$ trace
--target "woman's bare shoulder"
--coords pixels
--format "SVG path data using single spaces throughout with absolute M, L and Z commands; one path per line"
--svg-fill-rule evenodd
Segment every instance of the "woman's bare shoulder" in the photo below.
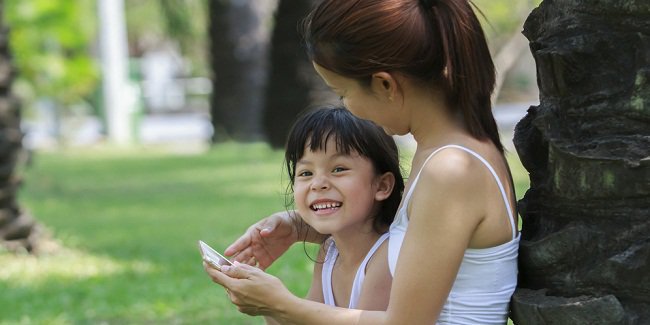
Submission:
M 434 227 L 444 224 L 458 224 L 463 232 L 475 228 L 485 215 L 484 210 L 489 178 L 485 175 L 486 171 L 481 162 L 469 153 L 462 150 L 447 149 L 439 152 L 430 159 L 423 167 L 409 203 L 409 219 L 414 220 L 422 216 L 428 226 Z M 435 215 L 435 219 L 430 217 Z
M 446 149 L 437 153 L 423 166 L 420 178 L 422 183 L 434 186 L 443 186 L 451 189 L 461 186 L 475 186 L 484 173 L 484 171 L 481 167 L 482 163 L 469 153 L 462 150 Z

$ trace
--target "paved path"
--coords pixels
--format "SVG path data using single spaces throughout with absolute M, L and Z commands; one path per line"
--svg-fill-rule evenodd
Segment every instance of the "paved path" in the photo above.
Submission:
M 208 116 L 204 114 L 192 113 L 185 113 L 181 114 L 149 115 L 142 118 L 139 131 L 141 144 L 176 144 L 185 145 L 189 143 L 208 144 L 212 133 L 212 127 Z M 512 144 L 513 131 L 516 124 L 526 113 L 528 107 L 535 103 L 515 103 L 513 104 L 502 104 L 495 107 L 494 112 L 505 146 L 510 150 L 514 148 Z M 70 139 L 68 144 L 78 146 L 91 145 L 102 141 L 101 123 L 97 118 L 88 117 L 82 120 L 68 122 L 62 129 L 66 130 Z M 26 134 L 24 142 L 26 147 L 35 149 L 52 147 L 56 144 L 51 131 L 46 125 L 26 121 L 23 126 Z M 414 145 L 411 136 L 398 137 L 397 141 L 404 145 Z

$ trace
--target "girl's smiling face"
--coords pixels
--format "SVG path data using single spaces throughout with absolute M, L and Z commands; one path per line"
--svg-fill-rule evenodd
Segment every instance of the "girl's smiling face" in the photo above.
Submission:
M 301 159 L 297 162 L 294 183 L 294 198 L 296 207 L 303 219 L 318 232 L 324 234 L 338 235 L 346 233 L 352 235 L 356 234 L 360 231 L 372 231 L 373 216 L 377 213 L 381 199 L 385 199 L 380 189 L 381 176 L 376 173 L 371 161 L 355 152 L 349 154 L 342 154 L 337 151 L 335 140 L 331 137 L 327 141 L 325 149 L 313 152 L 307 147 Z

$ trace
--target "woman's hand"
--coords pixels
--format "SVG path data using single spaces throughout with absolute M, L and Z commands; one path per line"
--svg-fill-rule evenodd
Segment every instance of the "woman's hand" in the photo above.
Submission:
M 287 288 L 282 283 L 279 279 L 259 269 L 249 265 L 235 262 L 233 266 L 223 266 L 221 271 L 218 270 L 204 262 L 204 268 L 213 281 L 219 284 L 225 288 L 232 303 L 236 305 L 240 312 L 254 316 L 260 315 L 273 316 L 274 311 L 279 310 L 271 304 L 281 305 L 293 296 Z
M 292 213 L 286 212 L 279 212 L 265 218 L 249 227 L 245 233 L 226 249 L 224 253 L 228 256 L 233 256 L 232 261 L 254 265 L 258 264 L 259 268 L 264 270 L 268 267 L 290 247 L 298 239 L 298 233 Z

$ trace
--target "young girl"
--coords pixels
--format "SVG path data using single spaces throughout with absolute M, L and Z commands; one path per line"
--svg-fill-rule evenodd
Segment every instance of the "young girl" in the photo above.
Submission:
M 398 148 L 392 138 L 372 122 L 357 118 L 343 108 L 321 108 L 307 112 L 297 120 L 289 134 L 286 146 L 285 160 L 295 207 L 304 222 L 319 233 L 327 235 L 315 265 L 312 283 L 307 299 L 335 306 L 373 310 L 386 310 L 392 281 L 387 262 L 387 232 L 399 204 L 404 186 L 399 166 Z
M 231 290 L 230 300 L 246 313 L 270 315 L 287 323 L 300 324 L 506 324 L 508 314 L 508 305 L 517 283 L 517 256 L 519 239 L 512 181 L 491 109 L 490 96 L 494 86 L 495 72 L 482 29 L 468 0 L 322 0 L 306 19 L 305 38 L 315 69 L 326 83 L 342 98 L 347 109 L 357 116 L 374 121 L 392 134 L 412 134 L 417 143 L 405 194 L 390 231 L 388 260 L 393 280 L 387 311 L 339 309 L 297 298 L 285 289 L 280 281 L 258 269 L 243 264 L 210 274 L 214 281 Z M 243 262 L 254 256 L 265 268 L 294 242 L 300 228 L 295 226 L 300 219 L 285 213 L 274 215 L 257 223 L 226 250 L 226 254 L 238 253 L 236 259 Z M 318 237 L 311 232 L 313 242 Z

